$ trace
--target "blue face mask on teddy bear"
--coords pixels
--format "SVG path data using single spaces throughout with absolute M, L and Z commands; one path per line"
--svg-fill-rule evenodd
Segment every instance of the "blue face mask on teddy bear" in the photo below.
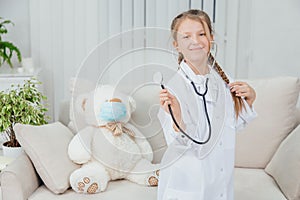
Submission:
M 102 121 L 119 121 L 125 117 L 126 117 L 127 110 L 125 104 L 120 102 L 105 102 L 101 105 L 99 117 Z

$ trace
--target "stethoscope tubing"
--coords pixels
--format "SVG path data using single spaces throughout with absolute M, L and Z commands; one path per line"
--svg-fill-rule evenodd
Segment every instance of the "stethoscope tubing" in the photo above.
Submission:
M 180 127 L 175 118 L 170 104 L 168 105 L 168 109 L 170 113 L 172 119 L 175 125 L 179 130 L 185 136 L 193 142 L 197 144 L 202 145 L 207 144 L 211 137 L 211 124 L 210 119 L 208 113 L 206 101 L 205 96 L 207 94 L 208 90 L 208 85 L 207 87 L 208 81 L 208 77 L 206 80 L 206 84 L 205 82 L 206 89 L 204 93 L 202 94 L 198 92 L 194 83 L 189 77 L 185 74 L 188 79 L 190 80 L 195 92 L 197 95 L 202 97 L 204 106 L 205 112 L 206 117 L 209 129 L 209 133 L 207 139 L 204 141 L 198 141 L 190 136 Z M 161 88 L 164 89 L 166 89 L 165 88 L 163 84 L 161 84 Z M 183 71 L 182 68 L 181 70 Z

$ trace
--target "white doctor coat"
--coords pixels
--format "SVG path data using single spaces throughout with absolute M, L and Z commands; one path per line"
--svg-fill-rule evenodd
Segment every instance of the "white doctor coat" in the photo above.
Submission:
M 210 75 L 195 75 L 194 73 L 186 63 L 182 62 L 181 67 L 188 76 L 193 80 L 200 91 L 204 93 L 205 87 L 205 79 L 209 77 L 209 88 L 206 98 L 208 113 L 212 122 L 212 136 L 210 141 L 206 144 L 202 146 L 194 143 L 181 133 L 174 131 L 171 116 L 161 108 L 158 115 L 163 128 L 168 147 L 161 164 L 160 179 L 158 187 L 158 200 L 218 200 L 216 199 L 230 200 L 234 200 L 233 189 L 233 181 L 235 146 L 235 137 L 236 129 L 242 127 L 250 121 L 256 116 L 256 112 L 245 103 L 246 107 L 237 119 L 235 118 L 234 105 L 229 87 L 212 68 Z M 203 141 L 208 137 L 208 127 L 205 115 L 203 103 L 203 99 L 196 94 L 192 86 L 184 73 L 180 69 L 173 78 L 167 84 L 169 91 L 175 95 L 180 103 L 183 120 L 186 125 L 186 131 L 189 135 L 198 140 Z M 218 77 L 217 79 L 209 76 Z

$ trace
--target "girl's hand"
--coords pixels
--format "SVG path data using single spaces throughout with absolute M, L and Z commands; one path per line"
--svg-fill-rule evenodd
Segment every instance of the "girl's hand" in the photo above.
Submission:
M 230 88 L 230 90 L 233 94 L 235 91 L 235 95 L 241 97 L 245 97 L 245 99 L 249 106 L 252 107 L 252 105 L 256 98 L 256 93 L 254 89 L 249 85 L 245 82 L 237 81 L 229 84 Z
M 184 124 L 182 121 L 181 114 L 181 110 L 179 102 L 175 96 L 170 93 L 169 92 L 167 89 L 162 89 L 160 92 L 160 104 L 164 110 L 166 112 L 170 114 L 168 107 L 168 105 L 170 105 L 173 113 L 174 117 L 181 127 L 184 128 Z M 177 131 L 179 130 L 173 124 L 173 126 L 176 132 Z

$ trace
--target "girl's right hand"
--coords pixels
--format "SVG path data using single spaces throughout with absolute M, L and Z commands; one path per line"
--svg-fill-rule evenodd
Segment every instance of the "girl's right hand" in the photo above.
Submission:
M 170 105 L 174 116 L 177 122 L 181 122 L 181 110 L 179 102 L 175 96 L 170 93 L 167 89 L 162 89 L 160 92 L 160 104 L 164 110 L 166 112 L 170 114 L 168 107 L 168 105 Z

